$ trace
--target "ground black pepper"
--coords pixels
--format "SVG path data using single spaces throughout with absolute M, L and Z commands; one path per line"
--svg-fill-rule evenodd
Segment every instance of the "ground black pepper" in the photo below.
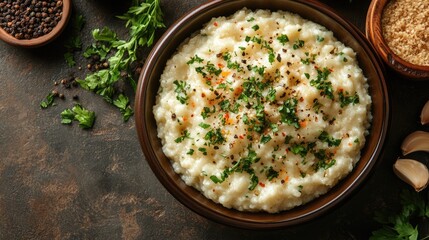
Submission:
M 48 34 L 58 23 L 61 19 L 63 2 L 62 0 L 0 0 L 0 27 L 4 29 L 9 34 L 18 39 L 33 39 Z

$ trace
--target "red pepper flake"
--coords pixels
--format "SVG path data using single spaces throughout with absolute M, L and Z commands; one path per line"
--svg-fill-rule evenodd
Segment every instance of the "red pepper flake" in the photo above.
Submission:
M 259 184 L 261 187 L 265 187 L 265 184 L 261 182 L 259 182 Z
M 216 22 L 214 22 L 214 26 L 216 26 L 217 28 L 218 24 L 217 22 Z

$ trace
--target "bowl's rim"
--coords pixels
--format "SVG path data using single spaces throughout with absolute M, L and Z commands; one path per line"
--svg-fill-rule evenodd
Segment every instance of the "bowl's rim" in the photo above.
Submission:
M 381 153 L 383 144 L 385 140 L 389 123 L 389 99 L 381 62 L 370 44 L 360 31 L 348 21 L 342 18 L 330 8 L 314 0 L 307 1 L 303 0 L 289 1 L 284 2 L 293 2 L 315 9 L 325 15 L 335 20 L 338 24 L 347 29 L 365 50 L 368 54 L 372 63 L 375 67 L 381 86 L 381 101 L 384 107 L 382 115 L 383 116 L 380 129 L 380 135 L 376 142 L 374 150 L 371 154 L 370 159 L 350 185 L 340 194 L 326 202 L 322 204 L 323 207 L 315 209 L 302 215 L 296 216 L 283 221 L 268 221 L 262 222 L 252 219 L 248 219 L 246 214 L 255 214 L 253 213 L 247 213 L 242 215 L 239 211 L 234 210 L 236 214 L 234 218 L 226 217 L 222 213 L 212 209 L 208 209 L 203 206 L 195 199 L 189 202 L 189 196 L 173 186 L 173 181 L 182 181 L 178 175 L 172 176 L 164 171 L 159 172 L 155 171 L 162 168 L 160 161 L 151 161 L 151 159 L 156 157 L 154 151 L 151 147 L 151 140 L 146 133 L 150 127 L 146 124 L 144 105 L 144 92 L 148 84 L 145 80 L 150 76 L 155 64 L 158 54 L 168 42 L 168 38 L 173 38 L 176 32 L 180 30 L 182 26 L 199 14 L 203 14 L 210 9 L 219 7 L 230 2 L 243 2 L 247 0 L 213 0 L 196 7 L 189 11 L 175 22 L 163 35 L 154 46 L 148 57 L 142 70 L 137 88 L 135 100 L 135 108 L 136 128 L 141 147 L 144 153 L 146 160 L 158 179 L 169 192 L 179 201 L 184 205 L 195 212 L 217 222 L 241 228 L 256 229 L 276 229 L 297 224 L 306 222 L 329 211 L 340 202 L 351 195 L 366 179 Z M 194 189 L 193 194 L 202 196 L 204 198 L 201 193 Z
M 13 46 L 17 46 L 31 48 L 39 47 L 47 44 L 52 41 L 62 33 L 66 26 L 70 18 L 71 14 L 71 0 L 62 0 L 63 4 L 62 5 L 62 16 L 60 20 L 54 28 L 48 33 L 39 37 L 31 39 L 23 39 L 21 40 L 14 37 L 8 33 L 2 28 L 0 26 L 0 39 L 9 44 Z
M 382 18 L 384 11 L 385 6 L 389 3 L 390 0 L 373 0 L 370 4 L 367 12 L 365 28 L 365 34 L 368 39 L 372 43 L 374 47 L 377 52 L 381 57 L 386 64 L 400 74 L 413 79 L 418 80 L 429 80 L 429 66 L 419 65 L 414 64 L 407 61 L 402 58 L 395 53 L 388 45 L 383 35 L 382 22 Z

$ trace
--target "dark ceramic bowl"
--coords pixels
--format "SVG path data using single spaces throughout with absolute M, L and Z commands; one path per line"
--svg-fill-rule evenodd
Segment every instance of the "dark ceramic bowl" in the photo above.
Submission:
M 62 15 L 61 19 L 53 29 L 48 33 L 42 36 L 36 38 L 30 39 L 18 39 L 11 35 L 2 28 L 0 26 L 0 39 L 9 44 L 14 46 L 18 46 L 28 48 L 33 48 L 42 46 L 47 44 L 52 41 L 60 35 L 65 28 L 69 20 L 71 13 L 71 0 L 63 0 L 62 11 Z
M 185 15 L 169 28 L 154 47 L 146 61 L 139 80 L 135 106 L 136 126 L 140 142 L 147 161 L 158 179 L 171 194 L 183 204 L 197 213 L 214 221 L 233 226 L 251 229 L 276 229 L 301 223 L 317 217 L 336 207 L 362 185 L 370 173 L 380 154 L 387 130 L 389 115 L 389 110 L 387 90 L 379 60 L 365 38 L 356 28 L 324 6 L 319 3 L 305 0 L 299 1 L 277 0 L 266 1 L 254 0 L 214 0 L 200 6 Z M 275 214 L 260 212 L 242 212 L 232 209 L 228 209 L 206 198 L 198 191 L 191 187 L 186 185 L 174 171 L 168 158 L 163 154 L 160 140 L 157 136 L 157 127 L 152 111 L 159 86 L 159 79 L 167 61 L 186 38 L 199 29 L 213 17 L 230 15 L 244 7 L 256 9 L 287 10 L 324 26 L 333 31 L 336 37 L 357 52 L 358 59 L 370 86 L 370 92 L 373 102 L 372 108 L 373 118 L 372 127 L 365 146 L 361 153 L 362 157 L 350 174 L 326 194 L 302 206 Z
M 375 48 L 375 49 L 382 58 L 385 63 L 391 68 L 403 76 L 410 79 L 419 80 L 429 80 L 429 66 L 425 66 L 413 64 L 404 60 L 393 52 L 386 42 L 383 36 L 382 25 L 381 21 L 382 19 L 384 9 L 390 0 L 373 0 L 370 5 L 368 9 L 366 21 L 366 34 L 367 38 L 371 41 Z

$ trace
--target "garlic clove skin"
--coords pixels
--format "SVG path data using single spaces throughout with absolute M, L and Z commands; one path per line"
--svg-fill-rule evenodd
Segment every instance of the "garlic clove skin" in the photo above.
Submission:
M 401 148 L 403 155 L 406 155 L 411 153 L 414 152 L 420 151 L 429 152 L 429 132 L 419 131 L 415 131 L 407 136 L 403 141 L 401 147 Z
M 415 190 L 415 191 L 419 192 L 423 190 L 428 186 L 429 180 L 429 171 L 427 167 L 422 163 L 418 161 L 411 159 L 398 159 L 393 166 L 393 170 L 396 175 L 402 180 L 412 186 Z
M 423 108 L 420 116 L 422 126 L 423 125 L 425 125 L 429 123 L 429 99 L 424 106 Z

